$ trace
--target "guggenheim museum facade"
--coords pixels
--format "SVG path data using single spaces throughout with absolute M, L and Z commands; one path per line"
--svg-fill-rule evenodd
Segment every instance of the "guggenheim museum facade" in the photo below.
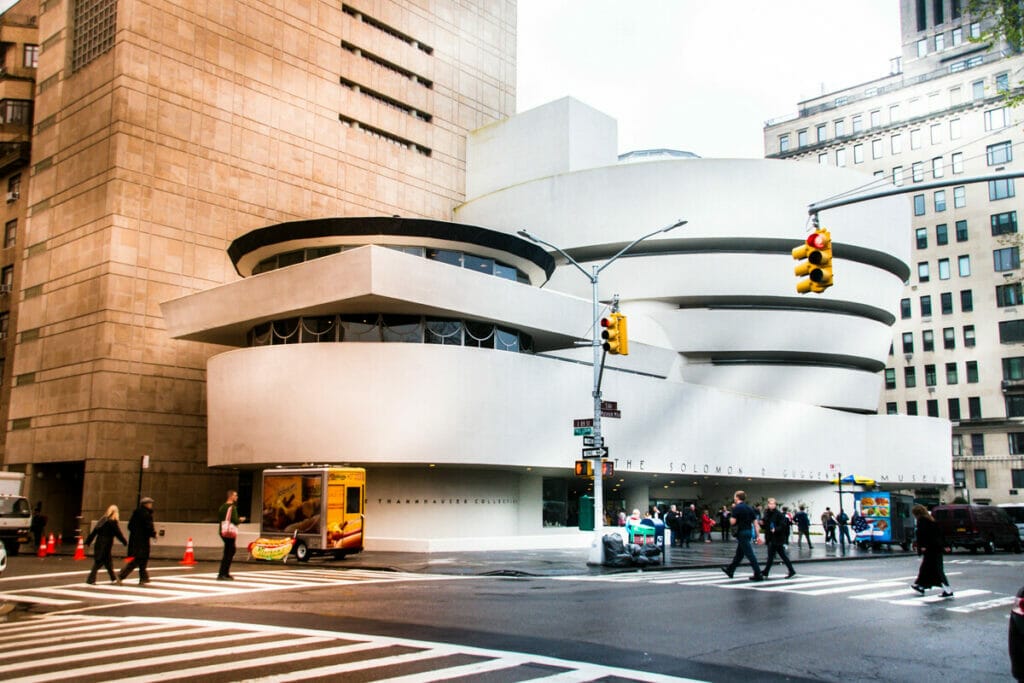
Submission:
M 572 423 L 592 413 L 592 283 L 561 256 L 517 235 L 522 229 L 562 249 L 586 268 L 602 263 L 638 237 L 683 219 L 686 225 L 643 241 L 601 273 L 599 293 L 604 308 L 617 295 L 629 329 L 629 355 L 607 357 L 602 387 L 605 400 L 615 401 L 622 416 L 602 421 L 615 473 L 604 481 L 605 515 L 657 503 L 695 503 L 717 509 L 738 489 L 818 512 L 839 502 L 831 479 L 838 472 L 871 478 L 887 489 L 921 493 L 951 484 L 950 428 L 945 419 L 875 414 L 897 306 L 910 269 L 908 199 L 896 196 L 825 211 L 819 217 L 833 237 L 835 286 L 820 295 L 797 295 L 791 250 L 808 234 L 807 206 L 872 180 L 852 170 L 764 160 L 705 159 L 663 151 L 617 157 L 616 121 L 569 97 L 476 130 L 467 141 L 466 199 L 447 221 L 404 216 L 328 217 L 266 225 L 235 238 L 227 251 L 240 279 L 161 304 L 170 337 L 222 345 L 207 363 L 208 465 L 253 472 L 284 465 L 344 464 L 367 468 L 366 524 L 368 549 L 443 550 L 586 545 L 591 536 L 576 529 L 579 500 L 593 485 L 572 472 L 582 445 Z

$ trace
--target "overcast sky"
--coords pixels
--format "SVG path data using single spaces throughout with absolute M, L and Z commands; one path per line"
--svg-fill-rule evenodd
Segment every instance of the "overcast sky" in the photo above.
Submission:
M 859 0 L 849 3 L 814 0 L 737 0 L 727 3 L 698 0 L 645 0 L 636 3 L 619 0 L 519 0 L 517 108 L 521 111 L 570 95 L 618 120 L 619 152 L 664 147 L 694 152 L 704 157 L 763 157 L 763 127 L 766 120 L 796 112 L 799 100 L 830 91 L 888 75 L 890 58 L 900 55 L 899 0 Z

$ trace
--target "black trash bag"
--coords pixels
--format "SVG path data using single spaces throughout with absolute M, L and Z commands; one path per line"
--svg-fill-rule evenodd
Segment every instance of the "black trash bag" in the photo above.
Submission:
M 625 546 L 621 537 L 617 534 L 608 534 L 603 537 L 604 553 L 604 565 L 615 567 L 627 567 L 632 566 L 633 562 L 632 556 Z

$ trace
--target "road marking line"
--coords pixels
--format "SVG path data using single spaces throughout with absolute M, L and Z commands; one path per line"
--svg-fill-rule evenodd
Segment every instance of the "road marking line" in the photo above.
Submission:
M 931 596 L 909 598 L 902 600 L 888 600 L 889 604 L 900 605 L 921 605 L 947 601 L 952 598 L 945 598 L 940 595 L 929 595 Z M 991 590 L 967 589 L 959 591 L 954 595 L 958 598 L 971 597 L 981 595 L 991 594 Z
M 77 604 L 80 601 L 70 600 L 64 600 L 52 598 L 48 598 L 39 596 L 27 596 L 14 593 L 0 593 L 0 600 L 16 602 L 31 602 L 37 604 L 53 606 L 65 606 Z
M 855 582 L 863 582 L 859 579 L 832 579 L 828 581 L 817 580 L 812 582 L 806 582 L 802 584 L 798 584 L 792 579 L 784 583 L 776 582 L 772 582 L 767 585 L 763 582 L 755 582 L 746 588 L 768 592 L 801 592 L 800 588 Z
M 106 632 L 97 634 L 95 632 L 88 638 L 74 637 L 65 637 L 68 631 L 60 631 L 58 636 L 36 640 L 37 643 L 54 643 L 50 645 L 45 645 L 24 649 L 19 649 L 16 653 L 17 657 L 31 656 L 83 646 L 88 646 L 98 641 L 109 643 L 111 639 L 111 634 Z M 156 637 L 171 638 L 181 635 L 187 635 L 203 633 L 213 633 L 217 631 L 206 627 L 195 626 L 173 631 L 166 631 L 166 625 L 161 624 L 134 629 L 131 635 L 117 635 L 115 642 L 119 645 L 123 643 L 152 639 Z M 150 644 L 149 649 L 157 648 L 159 644 Z M 158 631 L 164 629 L 163 633 L 154 634 L 150 631 Z
M 45 589 L 46 593 L 86 599 L 101 600 L 122 600 L 138 602 L 153 602 L 162 598 L 167 599 L 191 596 L 191 594 L 171 591 L 159 591 L 155 588 L 149 589 L 133 589 L 129 588 L 118 593 L 84 590 L 70 588 L 53 587 Z
M 442 670 L 429 672 L 430 681 L 440 681 L 472 676 L 522 666 L 521 662 L 500 658 L 447 668 Z M 423 672 L 390 678 L 378 680 L 374 683 L 424 683 Z
M 893 597 L 904 596 L 910 594 L 911 589 L 908 585 L 906 588 L 900 590 L 896 590 L 860 595 L 850 596 L 849 599 L 860 600 L 868 600 L 883 599 Z
M 810 596 L 815 596 L 853 592 L 861 590 L 888 588 L 895 588 L 906 585 L 903 581 L 891 581 L 878 583 L 866 582 L 856 585 L 839 586 L 831 588 L 813 590 L 802 592 L 802 594 Z
M 1004 607 L 1013 604 L 1016 600 L 1016 596 L 1004 596 L 990 600 L 952 607 L 946 607 L 947 611 L 962 613 L 969 613 L 999 607 Z
M 46 578 L 80 576 L 87 576 L 90 570 L 83 570 L 81 571 L 68 571 L 39 574 L 12 576 L 4 578 L 0 578 L 0 583 L 9 582 L 26 581 Z M 179 571 L 190 569 L 186 566 L 172 566 L 168 567 L 149 567 L 148 572 Z

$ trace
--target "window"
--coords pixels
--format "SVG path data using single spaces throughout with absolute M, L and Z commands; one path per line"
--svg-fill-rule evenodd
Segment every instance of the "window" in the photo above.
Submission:
M 934 36 L 935 47 L 935 51 L 942 51 L 945 47 L 945 33 L 939 33 Z
M 872 128 L 877 127 L 881 125 L 881 110 L 875 110 L 870 112 L 869 116 L 870 120 L 870 125 Z
M 892 176 L 892 183 L 896 186 L 903 186 L 903 177 L 902 175 L 903 171 L 901 166 L 893 167 Z
M 954 313 L 953 312 L 952 293 L 947 292 L 940 293 L 940 305 L 942 314 L 946 315 Z
M 949 398 L 947 401 L 948 418 L 952 421 L 959 421 L 961 416 L 960 413 L 960 402 L 958 398 Z
M 949 350 L 955 349 L 955 328 L 951 327 L 943 328 L 943 345 L 944 349 Z
M 39 46 L 31 44 L 25 44 L 23 56 L 24 56 L 23 63 L 24 67 L 31 68 L 37 68 L 38 64 Z
M 967 220 L 958 220 L 955 225 L 957 242 L 963 242 L 968 241 L 969 237 Z
M 938 224 L 936 227 L 936 244 L 940 246 L 948 244 L 948 231 L 947 224 Z
M 916 385 L 916 373 L 914 367 L 904 367 L 904 380 L 906 388 L 914 388 Z M 909 408 L 907 413 L 910 414 Z
M 987 480 L 987 473 L 985 469 L 975 469 L 974 472 L 975 488 L 980 489 L 984 489 L 988 487 Z
M 896 389 L 896 383 L 895 370 L 891 368 L 885 368 L 885 389 Z
M 853 147 L 853 155 L 855 164 L 864 163 L 864 144 L 858 144 Z
M 962 312 L 969 312 L 973 311 L 973 297 L 972 290 L 969 289 L 960 291 L 961 308 Z
M 798 143 L 797 141 L 798 147 L 803 147 L 807 146 L 808 142 L 808 131 L 805 129 L 797 132 Z
M 928 52 L 928 43 L 927 39 L 921 39 L 917 41 L 917 57 L 922 58 L 926 56 Z
M 911 415 L 914 416 L 918 415 L 917 401 L 908 401 L 906 405 L 907 411 L 907 415 Z
M 1013 160 L 1012 151 L 1012 146 L 1010 141 L 1004 141 L 988 146 L 986 150 L 987 165 L 994 166 L 1004 164 Z
M 1022 289 L 1022 283 L 1018 282 L 1004 285 L 997 285 L 995 288 L 997 307 L 1017 306 L 1024 302 L 1024 289 Z
M 1001 179 L 988 181 L 989 197 L 990 200 L 996 200 L 1008 198 L 1015 196 L 1015 190 L 1014 179 L 1011 178 L 1007 179 Z
M 981 37 L 980 22 L 974 22 L 969 25 L 969 38 L 974 39 L 980 39 Z
M 789 134 L 779 135 L 779 149 L 780 153 L 783 153 L 789 151 Z
M 5 227 L 4 243 L 2 247 L 7 248 L 14 246 L 16 242 L 17 226 L 17 219 L 6 222 Z
M 819 153 L 818 157 L 818 161 L 819 165 L 828 165 L 829 156 L 827 152 L 822 152 L 824 153 Z
M 912 181 L 916 183 L 924 180 L 923 162 L 914 162 L 912 165 Z
M 969 416 L 971 420 L 978 420 L 982 419 L 981 402 L 980 397 L 968 397 Z
M 946 380 L 947 384 L 954 385 L 958 383 L 958 376 L 957 365 L 954 361 L 954 363 L 946 363 Z
M 894 104 L 889 106 L 889 119 L 891 124 L 899 121 L 900 117 L 900 104 Z
M 863 130 L 863 116 L 859 114 L 853 116 L 851 120 L 852 126 L 852 133 L 855 134 L 861 133 Z
M 966 207 L 966 190 L 965 186 L 958 186 L 953 188 L 954 208 L 962 208 Z
M 956 152 L 951 155 L 952 174 L 964 174 L 964 158 L 962 152 Z
M 963 456 L 963 447 L 964 449 L 963 435 L 959 434 L 952 434 L 952 455 L 954 458 Z M 955 473 L 958 470 L 954 470 Z M 959 410 L 959 405 L 957 407 Z
M 846 167 L 846 149 L 844 148 L 842 149 L 837 149 L 835 153 L 836 163 L 837 167 Z
M 920 129 L 912 129 L 910 132 L 910 145 L 911 149 L 919 149 L 922 144 L 922 138 Z
M 893 415 L 898 414 L 897 404 L 894 402 L 886 402 L 886 415 Z
M 938 25 L 944 23 L 944 0 L 933 0 L 933 19 L 934 25 Z
M 1003 72 L 995 76 L 995 80 L 996 88 L 997 92 L 1001 93 L 1005 92 L 1009 90 L 1009 76 L 1008 72 Z
M 1017 489 L 1024 488 L 1024 470 L 1018 469 L 1011 469 L 1011 487 Z M 1024 433 L 1020 435 L 1024 438 Z
M 821 143 L 827 141 L 827 124 L 820 124 L 816 126 L 817 142 Z
M 949 123 L 950 123 L 950 134 L 949 136 L 951 140 L 955 140 L 961 138 L 961 122 L 959 118 L 955 119 L 951 119 Z
M 933 364 L 928 364 L 924 366 L 925 382 L 926 386 L 936 386 L 936 366 Z
M 970 260 L 970 255 L 962 255 L 958 257 L 958 271 L 960 277 L 967 277 L 971 275 Z
M 922 333 L 922 347 L 924 352 L 930 352 L 934 351 L 934 332 L 931 330 L 923 330 Z
M 0 285 L 5 286 L 7 292 L 11 292 L 14 276 L 14 265 L 10 265 L 0 269 Z
M 1018 232 L 1016 216 L 1016 211 L 1011 211 L 992 215 L 990 216 L 991 230 L 993 236 L 1015 233 Z
M 938 276 L 939 280 L 946 280 L 950 279 L 950 266 L 948 258 L 938 259 Z
M 939 190 L 934 192 L 934 210 L 937 212 L 946 211 L 946 194 L 945 190 Z
M 901 299 L 900 305 L 901 309 L 901 319 L 908 319 L 912 317 L 911 302 L 909 298 Z
M 979 382 L 977 361 L 967 361 L 965 365 L 966 369 L 966 377 L 968 383 L 977 383 Z
M 872 159 L 878 159 L 882 157 L 883 152 L 882 139 L 876 139 L 871 141 L 872 151 Z
M 928 243 L 927 228 L 919 228 L 915 231 L 916 239 L 916 244 L 918 249 L 927 249 Z
M 951 43 L 952 47 L 957 47 L 963 43 L 963 32 L 962 28 L 958 27 L 953 29 L 951 33 Z
M 926 282 L 930 280 L 929 271 L 929 266 L 928 262 L 920 262 L 918 265 L 918 276 L 920 282 Z
M 936 123 L 931 125 L 929 130 L 930 134 L 930 140 L 931 144 L 935 145 L 941 143 L 941 131 L 942 123 Z
M 1024 379 L 1024 357 L 1011 357 L 1002 359 L 1003 380 L 1010 381 L 1020 380 Z
M 902 349 L 904 354 L 912 354 L 914 351 L 913 332 L 904 332 L 902 335 Z
M 970 434 L 971 448 L 972 455 L 980 456 L 985 454 L 984 435 L 979 433 Z
M 883 180 L 886 176 L 886 172 L 883 170 L 877 170 L 873 172 L 873 177 L 878 178 L 883 178 Z
M 834 133 L 836 138 L 841 137 L 845 135 L 845 119 L 841 119 L 834 122 Z
M 920 216 L 925 214 L 925 194 L 919 194 L 913 196 L 914 208 L 914 216 Z
M 74 2 L 70 25 L 74 27 L 72 36 L 71 57 L 71 72 L 77 72 L 113 47 L 117 22 L 117 0 L 93 0 L 89 2 Z
M 993 251 L 994 263 L 994 270 L 997 272 L 1007 271 L 1019 268 L 1020 264 L 1019 259 L 1019 248 L 1015 246 L 995 250 Z
M 960 19 L 962 15 L 962 0 L 951 0 L 951 19 L 953 20 Z
M 976 100 L 984 98 L 984 80 L 977 80 L 972 83 L 972 99 Z
M 975 329 L 974 325 L 968 325 L 963 327 L 964 337 L 964 347 L 972 347 L 976 346 Z
M 32 118 L 32 102 L 28 100 L 5 99 L 0 101 L 0 111 L 3 117 L 3 123 L 18 124 L 31 124 Z
M 1024 319 L 1016 320 L 1000 321 L 998 325 L 999 331 L 1000 343 L 1016 343 L 1024 341 Z
M 930 417 L 939 417 L 938 401 L 934 399 L 930 399 L 926 401 L 926 405 L 927 415 Z
M 989 110 L 984 113 L 985 131 L 999 130 L 1008 126 L 1009 122 L 1006 109 L 1001 107 L 995 109 Z
M 1019 417 L 1024 417 L 1024 395 L 1005 395 L 1006 411 L 1006 415 L 1008 418 Z M 1017 433 L 1023 437 L 1024 433 Z
M 890 136 L 890 145 L 892 154 L 900 154 L 902 151 L 902 144 L 901 135 L 897 133 Z

